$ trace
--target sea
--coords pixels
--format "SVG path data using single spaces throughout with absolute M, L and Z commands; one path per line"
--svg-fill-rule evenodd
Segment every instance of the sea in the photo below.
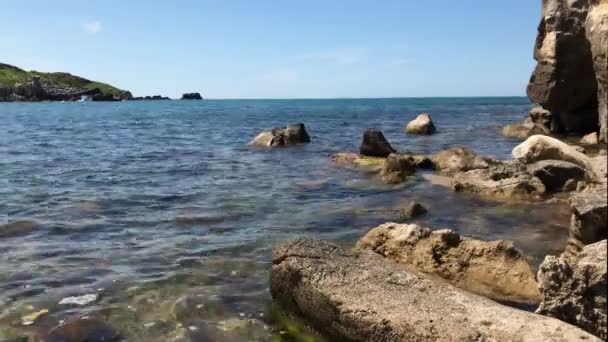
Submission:
M 365 129 L 380 129 L 395 149 L 428 155 L 461 144 L 482 155 L 509 160 L 513 148 L 520 142 L 500 136 L 500 126 L 525 119 L 532 104 L 524 97 L 473 98 L 425 98 L 282 100 L 243 100 L 4 103 L 0 104 L 0 342 L 44 327 L 33 322 L 37 313 L 61 323 L 76 317 L 94 317 L 118 329 L 131 341 L 171 341 L 184 338 L 196 341 L 215 336 L 218 340 L 236 334 L 244 340 L 297 341 L 291 334 L 299 329 L 286 321 L 273 304 L 269 290 L 272 246 L 277 242 L 298 238 L 326 239 L 349 248 L 370 229 L 385 222 L 405 222 L 400 212 L 411 201 L 419 201 L 429 213 L 410 221 L 435 229 L 450 228 L 465 236 L 484 240 L 507 239 L 515 242 L 536 268 L 546 254 L 560 253 L 566 245 L 569 209 L 554 203 L 499 202 L 458 193 L 434 180 L 431 171 L 420 171 L 403 185 L 385 185 L 363 170 L 334 165 L 330 156 L 340 152 L 357 152 Z M 304 123 L 312 143 L 286 148 L 264 149 L 248 146 L 259 131 L 298 122 Z M 404 126 L 421 112 L 430 112 L 438 132 L 428 136 L 406 135 Z

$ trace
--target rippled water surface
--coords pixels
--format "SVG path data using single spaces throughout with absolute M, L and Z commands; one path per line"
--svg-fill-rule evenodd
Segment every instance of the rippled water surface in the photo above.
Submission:
M 268 319 L 268 276 L 271 247 L 276 241 L 304 236 L 334 240 L 349 247 L 372 226 L 400 218 L 392 213 L 416 198 L 430 210 L 419 222 L 434 228 L 451 228 L 478 239 L 511 239 L 538 264 L 543 256 L 563 249 L 569 210 L 558 204 L 501 204 L 455 193 L 427 181 L 422 172 L 404 186 L 391 187 L 379 184 L 362 171 L 335 167 L 329 159 L 333 152 L 356 151 L 365 128 L 380 128 L 396 149 L 429 154 L 456 144 L 467 145 L 479 153 L 505 159 L 518 142 L 500 137 L 497 126 L 522 119 L 531 105 L 523 98 L 446 99 L 175 101 L 103 103 L 0 103 L 0 325 L 25 330 L 40 328 L 23 326 L 20 316 L 46 308 L 56 321 L 88 314 L 113 322 L 133 340 L 172 340 L 184 335 L 199 341 L 209 328 L 230 331 L 243 328 L 249 339 L 268 339 L 275 333 Z M 261 130 L 296 122 L 304 122 L 313 140 L 309 145 L 269 151 L 249 147 L 247 143 Z M 439 132 L 432 136 L 406 136 L 402 127 L 420 112 L 431 112 Z M 63 297 L 97 294 L 96 301 L 82 306 L 57 304 Z

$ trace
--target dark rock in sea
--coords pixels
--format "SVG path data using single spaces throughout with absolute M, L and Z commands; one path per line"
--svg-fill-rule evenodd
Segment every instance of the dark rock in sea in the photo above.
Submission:
M 423 113 L 419 115 L 418 114 L 417 118 L 408 123 L 405 128 L 405 132 L 412 134 L 422 134 L 427 135 L 435 133 L 436 129 L 431 117 L 428 113 Z
M 122 91 L 118 96 L 119 99 L 123 101 L 128 101 L 133 99 L 133 96 L 131 92 L 127 91 Z
M 120 101 L 120 99 L 116 97 L 112 94 L 97 94 L 92 97 L 92 101 L 105 102 L 111 102 Z
M 606 83 L 608 82 L 606 62 L 606 38 L 608 29 L 604 23 L 608 16 L 605 1 L 589 0 L 565 2 L 561 0 L 547 0 L 542 3 L 542 14 L 535 46 L 534 57 L 538 62 L 527 87 L 527 93 L 532 102 L 537 103 L 552 113 L 552 126 L 555 131 L 584 134 L 606 126 Z M 606 138 L 604 129 L 603 133 L 602 138 Z M 598 113 L 602 113 L 602 119 Z
M 183 94 L 181 99 L 184 100 L 201 100 L 203 99 L 199 92 L 195 92 L 193 93 L 185 93 Z
M 401 214 L 401 218 L 406 219 L 412 219 L 426 214 L 427 210 L 423 205 L 418 202 L 414 201 L 411 201 L 407 206 L 407 207 L 402 210 Z
M 468 148 L 460 146 L 458 146 L 439 152 L 433 158 L 434 167 L 444 173 L 451 174 L 457 172 L 467 171 L 477 169 L 487 168 L 489 165 L 485 159 L 478 156 Z
M 297 144 L 310 143 L 311 139 L 306 130 L 304 124 L 300 123 L 292 124 L 285 127 L 278 127 L 274 128 L 270 131 L 265 131 L 258 134 L 250 143 L 250 145 L 262 147 L 276 147 L 296 145 Z
M 4 238 L 20 236 L 27 235 L 37 230 L 41 226 L 37 222 L 24 220 L 17 220 L 19 221 L 14 221 L 6 223 L 7 224 L 0 225 L 0 238 Z
M 607 245 L 605 239 L 599 242 L 585 246 L 579 254 L 571 258 L 547 256 L 539 268 L 538 277 L 542 300 L 536 313 L 556 318 L 579 327 L 595 335 L 603 340 L 608 339 L 607 328 Z
M 534 272 L 526 257 L 508 241 L 492 241 L 488 242 L 465 238 L 448 229 L 434 231 L 412 224 L 385 223 L 371 230 L 357 242 L 357 248 L 371 250 L 393 261 L 413 268 L 418 271 L 439 276 L 456 286 L 465 290 L 498 300 L 523 303 L 538 303 L 540 299 Z
M 569 200 L 572 213 L 569 234 L 568 244 L 566 250 L 566 254 L 576 255 L 586 245 L 608 238 L 608 204 L 606 183 L 599 185 L 595 185 L 588 186 L 583 190 L 570 196 Z
M 528 165 L 527 167 L 530 174 L 539 178 L 543 183 L 548 192 L 557 192 L 564 191 L 568 181 L 573 181 L 575 185 L 579 181 L 584 181 L 586 178 L 586 174 L 584 169 L 577 165 L 572 163 L 558 160 L 544 160 Z M 571 189 L 571 186 L 566 187 Z
M 530 174 L 524 164 L 515 161 L 513 162 L 493 164 L 486 168 L 457 173 L 452 180 L 452 189 L 457 192 L 461 192 L 472 193 L 499 199 L 539 199 L 546 191 L 544 184 L 539 178 Z
M 396 184 L 404 182 L 409 175 L 413 174 L 416 170 L 416 166 L 412 158 L 403 155 L 391 153 L 386 159 L 380 172 L 380 176 L 383 181 L 388 184 Z
M 348 251 L 327 242 L 306 240 L 297 240 L 275 246 L 273 253 L 273 264 L 271 274 L 271 293 L 274 300 L 285 310 L 294 316 L 305 320 L 309 325 L 326 334 L 331 341 L 535 341 L 601 341 L 595 337 L 578 328 L 554 319 L 504 306 L 495 302 L 461 290 L 438 279 L 412 271 L 394 263 L 371 251 Z
M 368 129 L 364 133 L 360 147 L 360 154 L 364 156 L 375 157 L 388 157 L 392 153 L 398 153 L 389 143 L 384 136 L 382 132 L 378 130 Z
M 107 324 L 96 319 L 82 318 L 76 318 L 78 319 L 73 319 L 63 324 L 58 325 L 47 332 L 36 335 L 31 340 L 34 342 L 117 342 L 125 340 L 120 333 Z

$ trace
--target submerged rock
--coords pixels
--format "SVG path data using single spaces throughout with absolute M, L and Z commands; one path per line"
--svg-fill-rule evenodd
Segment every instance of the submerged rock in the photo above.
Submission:
M 33 337 L 30 341 L 37 342 L 118 342 L 124 340 L 123 336 L 117 331 L 106 323 L 94 319 L 84 318 L 78 318 L 59 325 L 44 333 L 39 334 Z
M 331 340 L 366 341 L 550 341 L 600 341 L 599 339 L 575 327 L 558 320 L 507 307 L 490 300 L 466 292 L 441 281 L 403 268 L 370 251 L 347 251 L 326 242 L 306 240 L 298 240 L 274 246 L 273 263 L 271 274 L 271 295 L 289 313 L 304 319 L 312 326 L 328 335 Z
M 377 157 L 388 157 L 392 153 L 398 153 L 389 143 L 386 139 L 381 131 L 377 130 L 370 129 L 365 131 L 362 140 L 360 147 L 360 154 L 364 156 Z
M 426 134 L 426 135 L 435 133 L 436 129 L 431 117 L 428 113 L 423 113 L 419 115 L 418 114 L 417 118 L 408 123 L 405 129 L 406 132 L 412 134 Z
M 478 169 L 487 168 L 489 164 L 487 161 L 479 157 L 469 149 L 465 147 L 457 146 L 459 147 L 453 147 L 447 150 L 442 151 L 436 154 L 432 159 L 436 169 L 448 174 L 453 173 Z
M 494 164 L 487 169 L 478 169 L 465 172 L 460 172 L 455 175 L 452 180 L 452 189 L 457 192 L 464 192 L 505 199 L 515 198 L 530 199 L 536 199 L 545 193 L 546 189 L 542 181 L 529 173 L 525 165 L 517 162 Z
M 411 201 L 401 212 L 401 218 L 408 219 L 412 219 L 426 214 L 428 210 L 420 203 L 415 201 Z
M 249 144 L 252 145 L 262 147 L 274 147 L 287 146 L 306 143 L 310 143 L 310 138 L 303 123 L 298 123 L 282 127 L 278 127 L 271 130 L 262 132 L 255 137 Z
M 584 169 L 577 165 L 572 163 L 558 160 L 543 160 L 526 166 L 531 175 L 539 178 L 545 186 L 546 190 L 550 192 L 569 191 L 574 190 L 572 184 L 575 188 L 578 181 L 584 181 L 586 177 L 586 174 Z
M 383 182 L 390 184 L 396 184 L 404 182 L 409 175 L 415 173 L 416 167 L 412 159 L 408 157 L 401 155 L 391 153 L 386 159 L 380 172 L 380 176 Z
M 512 242 L 500 241 L 485 242 L 478 240 L 463 238 L 453 231 L 448 229 L 434 231 L 412 224 L 386 223 L 374 228 L 358 241 L 357 248 L 371 250 L 389 259 L 410 267 L 418 271 L 439 276 L 456 286 L 471 292 L 486 296 L 493 299 L 526 303 L 536 303 L 540 300 L 535 275 L 525 256 L 513 246 Z
M 542 301 L 536 313 L 560 319 L 565 322 L 578 326 L 604 340 L 608 338 L 607 329 L 607 249 L 606 240 L 586 246 L 576 258 L 566 259 L 553 256 L 547 256 L 541 265 L 538 275 Z
M 386 158 L 374 157 L 363 156 L 359 154 L 353 153 L 339 153 L 332 155 L 332 162 L 339 165 L 354 166 L 368 168 L 373 171 L 380 171 L 382 168 Z

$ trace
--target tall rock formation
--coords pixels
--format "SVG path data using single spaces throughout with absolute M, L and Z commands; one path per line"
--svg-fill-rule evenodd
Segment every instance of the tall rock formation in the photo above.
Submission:
M 607 112 L 606 89 L 607 74 L 606 57 L 607 52 L 608 18 L 608 0 L 542 0 L 542 16 L 535 45 L 534 56 L 538 63 L 530 79 L 527 89 L 527 93 L 532 102 L 537 103 L 552 112 L 553 127 L 555 131 L 577 133 L 581 134 L 600 130 L 600 139 L 606 141 Z

